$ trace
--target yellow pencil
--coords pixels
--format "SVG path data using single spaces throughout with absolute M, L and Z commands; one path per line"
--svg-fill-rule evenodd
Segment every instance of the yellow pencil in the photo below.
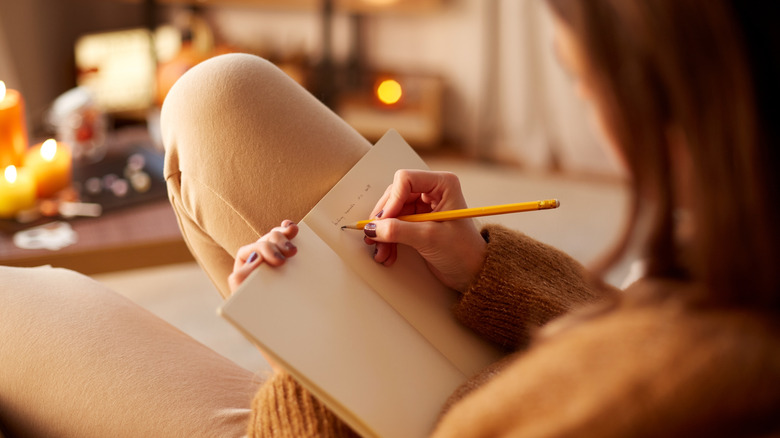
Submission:
M 559 208 L 560 203 L 556 198 L 547 200 L 482 207 L 443 211 L 401 216 L 395 218 L 400 220 L 412 222 L 433 221 L 445 221 L 457 219 L 478 217 L 519 212 Z M 357 221 L 355 224 L 342 226 L 341 229 L 354 229 L 361 230 L 369 223 L 377 219 L 373 219 Z

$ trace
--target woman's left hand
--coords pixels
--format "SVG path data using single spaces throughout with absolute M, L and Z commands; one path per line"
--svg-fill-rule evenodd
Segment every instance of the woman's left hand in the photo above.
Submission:
M 229 286 L 232 294 L 238 288 L 254 269 L 264 263 L 274 266 L 280 266 L 290 257 L 296 255 L 297 249 L 291 241 L 298 233 L 298 226 L 292 221 L 286 220 L 253 243 L 241 247 L 236 254 L 233 271 L 228 278 Z

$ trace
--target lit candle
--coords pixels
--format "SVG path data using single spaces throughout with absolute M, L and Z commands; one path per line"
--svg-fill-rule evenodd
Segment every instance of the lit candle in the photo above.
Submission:
M 14 218 L 18 212 L 24 210 L 32 208 L 35 204 L 35 199 L 36 193 L 34 180 L 27 169 L 21 168 L 17 169 L 15 165 L 10 165 L 5 168 L 4 173 L 0 179 L 0 218 Z
M 21 166 L 22 162 L 28 143 L 24 111 L 24 102 L 22 96 L 18 91 L 10 89 L 6 89 L 5 83 L 0 80 L 0 168 L 4 168 L 9 165 Z
M 27 152 L 25 160 L 25 167 L 29 169 L 33 174 L 37 190 L 37 194 L 39 198 L 48 198 L 70 185 L 72 173 L 72 154 L 69 147 L 66 144 L 57 142 L 53 139 L 49 139 L 44 142 L 30 148 Z

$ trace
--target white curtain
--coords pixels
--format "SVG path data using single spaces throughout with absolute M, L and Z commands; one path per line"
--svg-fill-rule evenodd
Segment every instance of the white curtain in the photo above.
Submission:
M 488 8 L 484 30 L 487 34 L 486 41 L 490 43 L 490 33 L 494 31 L 497 44 L 494 65 L 485 67 L 496 69 L 492 79 L 496 81 L 495 91 L 491 97 L 490 87 L 484 86 L 485 108 L 496 107 L 492 112 L 498 116 L 492 123 L 497 133 L 489 144 L 486 155 L 494 160 L 515 162 L 534 168 L 557 168 L 572 173 L 618 175 L 620 171 L 616 161 L 605 146 L 603 139 L 595 127 L 590 108 L 576 96 L 573 79 L 563 70 L 556 57 L 553 44 L 553 18 L 542 0 L 486 0 L 495 2 L 492 13 Z M 491 14 L 495 23 L 491 25 Z

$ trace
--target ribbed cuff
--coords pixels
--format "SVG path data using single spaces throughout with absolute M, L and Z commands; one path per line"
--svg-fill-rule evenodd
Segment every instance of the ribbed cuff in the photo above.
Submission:
M 521 233 L 496 225 L 488 225 L 481 231 L 488 243 L 485 262 L 474 281 L 464 292 L 454 310 L 456 317 L 463 323 L 487 339 L 510 351 L 526 346 L 534 330 L 552 319 L 561 315 L 579 304 L 593 300 L 603 294 L 589 281 L 587 271 L 576 261 L 561 251 L 537 241 Z
M 248 427 L 247 433 L 249 437 L 272 437 L 287 438 L 310 437 L 358 437 L 353 431 L 335 415 L 299 384 L 289 374 L 280 372 L 264 383 L 255 395 L 252 406 L 252 413 Z

